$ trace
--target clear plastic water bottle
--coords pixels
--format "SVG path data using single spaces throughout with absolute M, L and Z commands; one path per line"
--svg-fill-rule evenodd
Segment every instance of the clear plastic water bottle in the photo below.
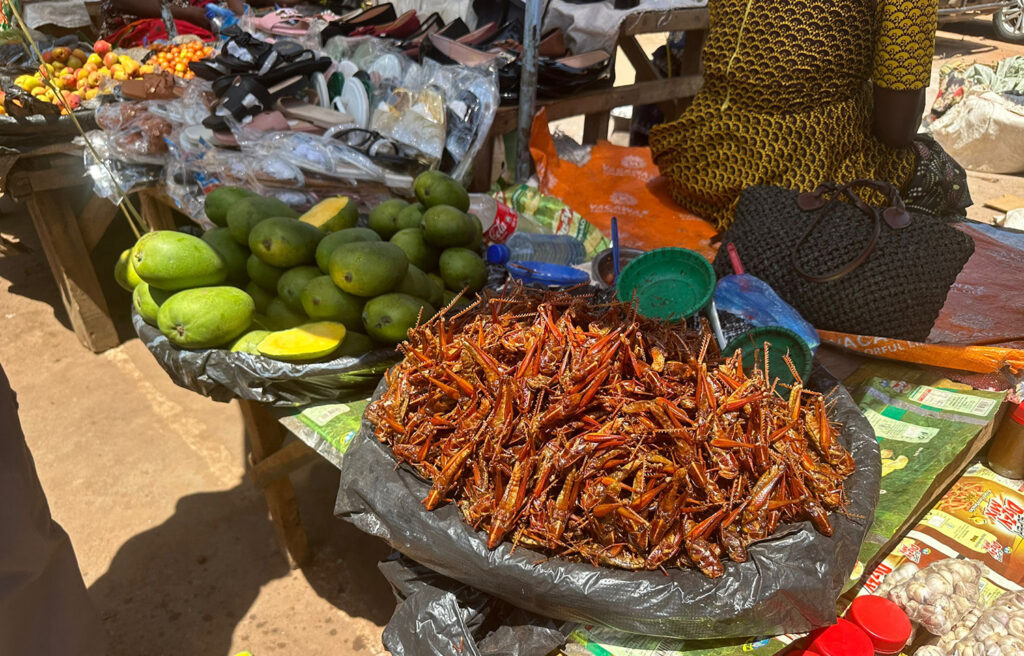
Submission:
M 533 234 L 517 232 L 510 237 L 505 244 L 494 244 L 487 249 L 487 256 L 489 263 L 502 264 L 510 261 L 517 262 L 525 261 L 550 263 L 564 265 L 576 265 L 586 260 L 586 251 L 584 245 L 578 240 L 568 235 Z

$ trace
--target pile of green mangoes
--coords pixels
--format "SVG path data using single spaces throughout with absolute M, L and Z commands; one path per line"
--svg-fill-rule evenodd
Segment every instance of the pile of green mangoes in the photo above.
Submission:
M 468 213 L 469 197 L 463 186 L 440 172 L 425 172 L 416 178 L 413 189 L 418 202 L 390 199 L 369 211 L 369 227 L 356 227 L 359 212 L 351 200 L 342 196 L 326 199 L 301 215 L 276 198 L 264 198 L 239 187 L 219 187 L 206 196 L 206 215 L 216 226 L 199 237 L 176 231 L 149 232 L 121 256 L 114 273 L 120 283 L 132 292 L 134 308 L 145 321 L 158 327 L 171 343 L 185 349 L 226 348 L 292 362 L 366 353 L 376 345 L 393 345 L 405 339 L 408 330 L 453 301 L 458 292 L 471 294 L 482 289 L 488 274 L 481 255 L 482 227 L 478 218 Z

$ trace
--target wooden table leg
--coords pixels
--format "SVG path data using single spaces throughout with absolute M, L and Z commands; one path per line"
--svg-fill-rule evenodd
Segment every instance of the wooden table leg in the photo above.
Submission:
M 143 189 L 138 192 L 141 207 L 140 212 L 144 221 L 151 230 L 174 230 L 176 225 L 171 208 L 161 200 L 155 191 L 150 189 Z
M 119 341 L 103 292 L 70 201 L 64 193 L 52 190 L 47 192 L 33 192 L 27 199 L 27 206 L 74 330 L 80 341 L 93 352 L 101 352 L 117 345 Z
M 288 477 L 285 475 L 265 483 L 263 490 L 277 538 L 290 566 L 294 569 L 307 563 L 310 555 L 306 533 L 302 524 L 294 489 Z M 251 451 L 254 467 L 281 450 L 287 431 L 260 403 L 240 399 L 239 403 Z
M 584 120 L 583 143 L 588 145 L 595 144 L 599 140 L 603 140 L 608 138 L 608 133 L 610 117 L 610 112 L 605 111 L 586 115 Z

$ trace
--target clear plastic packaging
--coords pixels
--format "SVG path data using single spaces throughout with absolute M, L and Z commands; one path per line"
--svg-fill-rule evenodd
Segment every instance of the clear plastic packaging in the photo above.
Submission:
M 815 352 L 820 344 L 817 332 L 795 309 L 783 300 L 778 295 L 768 284 L 756 277 L 748 274 L 727 275 L 718 282 L 714 295 L 715 304 L 719 312 L 725 312 L 738 316 L 754 327 L 781 326 L 794 332 Z
M 947 633 L 969 612 L 978 605 L 980 596 L 980 578 L 985 569 L 981 563 L 972 560 L 946 559 L 932 564 L 917 573 L 907 581 L 892 588 L 886 596 L 904 610 L 909 618 L 920 625 L 933 635 L 941 636 Z
M 1006 592 L 996 600 L 994 604 L 983 612 L 977 622 L 968 634 L 957 642 L 950 652 L 953 656 L 1018 656 L 1024 653 L 1024 592 Z

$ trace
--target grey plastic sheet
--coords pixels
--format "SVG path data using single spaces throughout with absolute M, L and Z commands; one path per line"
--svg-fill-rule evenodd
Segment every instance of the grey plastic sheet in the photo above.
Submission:
M 808 388 L 824 392 L 836 387 L 833 419 L 844 425 L 839 440 L 850 450 L 858 468 L 847 480 L 848 512 L 831 514 L 835 534 L 828 538 L 814 531 L 808 522 L 784 526 L 770 539 L 751 545 L 747 563 L 727 563 L 725 576 L 711 580 L 696 570 L 676 569 L 663 572 L 633 572 L 552 558 L 521 547 L 512 552 L 507 542 L 489 551 L 484 533 L 473 531 L 453 504 L 428 512 L 421 503 L 430 486 L 408 466 L 397 467 L 388 447 L 375 439 L 372 425 L 365 418 L 344 459 L 335 513 L 366 532 L 386 540 L 392 547 L 431 570 L 532 613 L 557 620 L 600 624 L 622 631 L 677 638 L 708 639 L 804 632 L 835 622 L 835 601 L 855 564 L 859 548 L 878 502 L 881 463 L 873 429 L 840 384 L 819 366 L 808 383 Z M 374 397 L 385 389 L 382 381 Z M 405 622 L 423 621 L 418 616 Z
M 341 357 L 329 361 L 299 364 L 282 362 L 243 353 L 233 353 L 225 349 L 184 350 L 176 347 L 156 328 L 146 324 L 138 314 L 133 312 L 133 325 L 140 338 L 175 384 L 221 402 L 227 402 L 234 398 L 249 400 L 281 407 L 299 406 L 322 400 L 349 400 L 366 397 L 375 387 L 386 370 L 400 358 L 395 349 L 377 349 L 359 357 Z

